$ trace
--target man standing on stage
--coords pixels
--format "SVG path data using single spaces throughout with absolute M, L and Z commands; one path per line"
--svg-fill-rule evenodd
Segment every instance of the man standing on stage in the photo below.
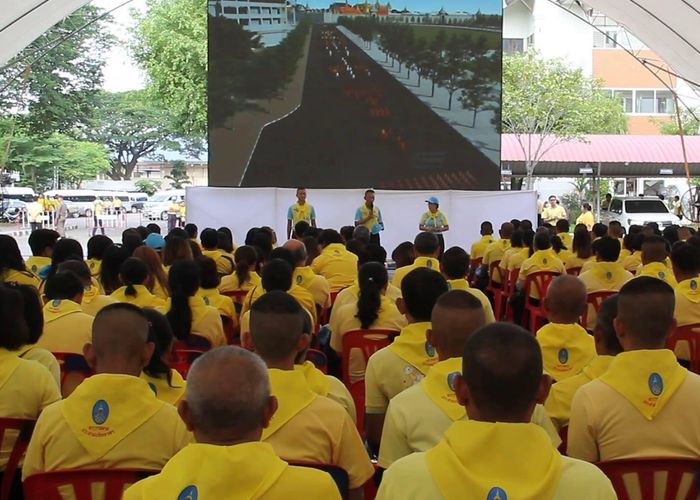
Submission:
M 297 202 L 289 207 L 287 215 L 287 238 L 292 240 L 293 233 L 293 229 L 298 222 L 303 221 L 309 223 L 312 227 L 316 227 L 316 216 L 314 207 L 306 202 L 307 192 L 305 187 L 298 187 L 296 191 Z
M 372 189 L 368 189 L 364 194 L 365 203 L 357 209 L 355 216 L 355 226 L 363 225 L 369 229 L 370 233 L 370 244 L 380 245 L 380 237 L 379 233 L 384 230 L 384 226 L 380 209 L 374 205 L 375 197 L 375 191 Z
M 444 239 L 442 233 L 449 230 L 447 218 L 439 209 L 439 199 L 433 195 L 425 201 L 428 203 L 428 211 L 423 214 L 419 222 L 419 230 L 422 231 L 433 232 L 437 238 L 440 246 L 440 257 L 444 251 L 445 247 Z

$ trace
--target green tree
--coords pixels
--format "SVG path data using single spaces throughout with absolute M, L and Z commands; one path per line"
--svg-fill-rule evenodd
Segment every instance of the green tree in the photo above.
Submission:
M 692 109 L 685 108 L 681 110 L 681 123 L 684 135 L 700 135 L 700 108 Z M 673 121 L 656 122 L 659 127 L 661 134 L 668 135 L 679 135 L 681 130 L 678 123 L 677 117 L 674 114 Z
M 102 14 L 103 10 L 90 5 L 81 8 L 48 30 L 14 58 L 0 72 L 0 109 L 11 110 L 16 116 L 20 116 L 27 132 L 33 135 L 49 135 L 55 132 L 76 135 L 78 130 L 86 128 L 94 112 L 97 94 L 102 84 L 104 57 L 113 41 L 104 19 L 88 24 Z
M 158 181 L 150 179 L 140 179 L 135 182 L 135 185 L 139 192 L 147 193 L 150 197 L 156 192 L 161 189 L 161 183 Z
M 532 189 L 534 169 L 548 151 L 565 141 L 580 140 L 583 135 L 591 133 L 625 133 L 627 124 L 623 109 L 615 99 L 601 90 L 599 82 L 585 77 L 580 69 L 570 69 L 563 60 L 545 60 L 534 51 L 529 51 L 504 58 L 503 73 L 502 126 L 504 133 L 514 134 L 525 156 L 527 189 Z
M 107 174 L 113 180 L 129 180 L 140 158 L 152 155 L 158 150 L 178 150 L 182 147 L 176 140 L 171 123 L 171 115 L 150 100 L 146 91 L 131 91 L 119 93 L 101 93 L 98 114 L 88 135 L 91 140 L 105 145 L 109 151 L 111 166 Z
M 185 184 L 191 184 L 191 181 L 187 173 L 187 164 L 182 160 L 177 160 L 172 163 L 171 171 L 169 175 L 165 176 L 165 178 L 170 180 L 172 189 L 183 189 L 185 186 Z
M 179 135 L 203 141 L 207 133 L 207 0 L 147 0 L 148 11 L 144 14 L 136 14 L 138 24 L 134 31 L 135 39 L 131 47 L 135 57 L 148 74 L 150 92 L 155 100 L 173 115 L 173 131 Z

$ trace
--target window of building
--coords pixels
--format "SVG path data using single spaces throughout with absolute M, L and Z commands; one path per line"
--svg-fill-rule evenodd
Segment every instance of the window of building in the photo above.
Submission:
M 615 97 L 619 99 L 622 104 L 625 113 L 630 113 L 634 112 L 633 105 L 633 90 L 615 90 L 614 93 Z
M 530 35 L 529 35 L 527 39 L 527 47 L 529 48 L 534 47 L 534 33 Z
M 618 33 L 617 31 L 606 31 L 605 34 L 604 48 L 617 48 L 618 44 L 617 45 Z
M 675 103 L 672 92 L 668 90 L 653 90 L 643 89 L 637 90 L 619 89 L 603 89 L 607 92 L 612 92 L 612 95 L 619 100 L 625 113 L 648 114 L 671 114 L 675 113 Z
M 238 11 L 239 14 L 248 14 L 248 7 L 240 7 Z
M 240 24 L 244 26 L 250 25 L 249 24 L 249 20 L 247 19 L 240 19 Z
M 503 49 L 504 53 L 510 55 L 524 51 L 524 39 L 518 38 L 503 38 Z
M 224 14 L 237 14 L 237 8 L 235 7 L 230 7 L 224 6 L 223 9 Z
M 648 114 L 655 113 L 655 109 L 654 90 L 636 90 L 635 105 L 635 112 L 637 113 Z
M 675 101 L 673 95 L 670 91 L 656 91 L 656 95 L 657 113 L 666 114 L 670 114 L 675 113 Z

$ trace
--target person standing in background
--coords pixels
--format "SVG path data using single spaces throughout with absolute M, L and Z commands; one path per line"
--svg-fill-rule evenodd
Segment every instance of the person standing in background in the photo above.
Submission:
M 289 207 L 287 215 L 287 239 L 292 239 L 293 233 L 294 235 L 293 229 L 299 221 L 306 221 L 311 226 L 315 228 L 316 227 L 316 215 L 314 207 L 306 202 L 307 194 L 306 188 L 302 187 L 298 187 L 296 190 L 296 194 L 297 202 Z
M 168 232 L 169 232 L 176 227 L 178 222 L 178 218 L 180 214 L 180 207 L 178 203 L 177 198 L 174 196 L 170 198 L 167 213 L 167 222 Z
M 95 198 L 93 205 L 93 220 L 94 224 L 92 234 L 93 237 L 96 233 L 98 228 L 101 230 L 101 234 L 105 235 L 104 223 L 103 222 L 102 217 L 105 206 L 99 196 Z
M 671 202 L 673 214 L 677 216 L 680 219 L 684 218 L 683 217 L 682 210 L 682 206 L 680 198 L 677 194 L 673 199 L 672 204 Z
M 549 223 L 555 225 L 558 220 L 567 218 L 566 210 L 560 205 L 559 205 L 557 197 L 551 194 L 549 198 L 549 207 L 544 209 L 542 214 L 542 218 L 544 223 Z
M 576 224 L 584 224 L 590 233 L 595 223 L 595 219 L 593 214 L 591 204 L 584 202 L 581 206 L 582 212 L 576 220 Z
M 55 221 L 56 231 L 60 234 L 61 238 L 66 236 L 65 231 L 65 225 L 67 218 L 69 214 L 69 209 L 62 196 L 56 194 L 55 198 L 56 206 L 54 213 L 55 213 Z
M 437 237 L 440 249 L 439 256 L 443 254 L 445 247 L 444 239 L 442 233 L 449 230 L 449 226 L 447 218 L 439 209 L 439 199 L 433 195 L 425 201 L 428 203 L 428 211 L 422 215 L 419 224 L 419 230 L 422 231 L 432 232 Z
M 27 204 L 26 208 L 28 221 L 30 224 L 32 232 L 41 229 L 42 225 L 43 215 L 43 206 L 37 197 L 34 197 L 32 202 Z
M 370 244 L 375 244 L 380 246 L 380 235 L 379 233 L 385 229 L 380 209 L 374 205 L 375 197 L 375 192 L 372 188 L 365 191 L 364 199 L 365 203 L 357 209 L 355 216 L 355 226 L 365 225 L 370 231 Z

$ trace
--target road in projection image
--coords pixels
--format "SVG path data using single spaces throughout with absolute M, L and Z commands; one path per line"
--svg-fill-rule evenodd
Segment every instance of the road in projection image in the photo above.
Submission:
M 432 1 L 419 1 L 416 10 L 393 10 L 390 5 L 337 3 L 326 6 L 290 6 L 285 3 L 230 0 L 209 1 L 209 157 L 210 185 L 339 188 L 430 189 L 499 189 L 501 78 L 501 0 L 464 0 L 461 11 L 459 1 L 452 13 L 444 9 L 426 11 Z

